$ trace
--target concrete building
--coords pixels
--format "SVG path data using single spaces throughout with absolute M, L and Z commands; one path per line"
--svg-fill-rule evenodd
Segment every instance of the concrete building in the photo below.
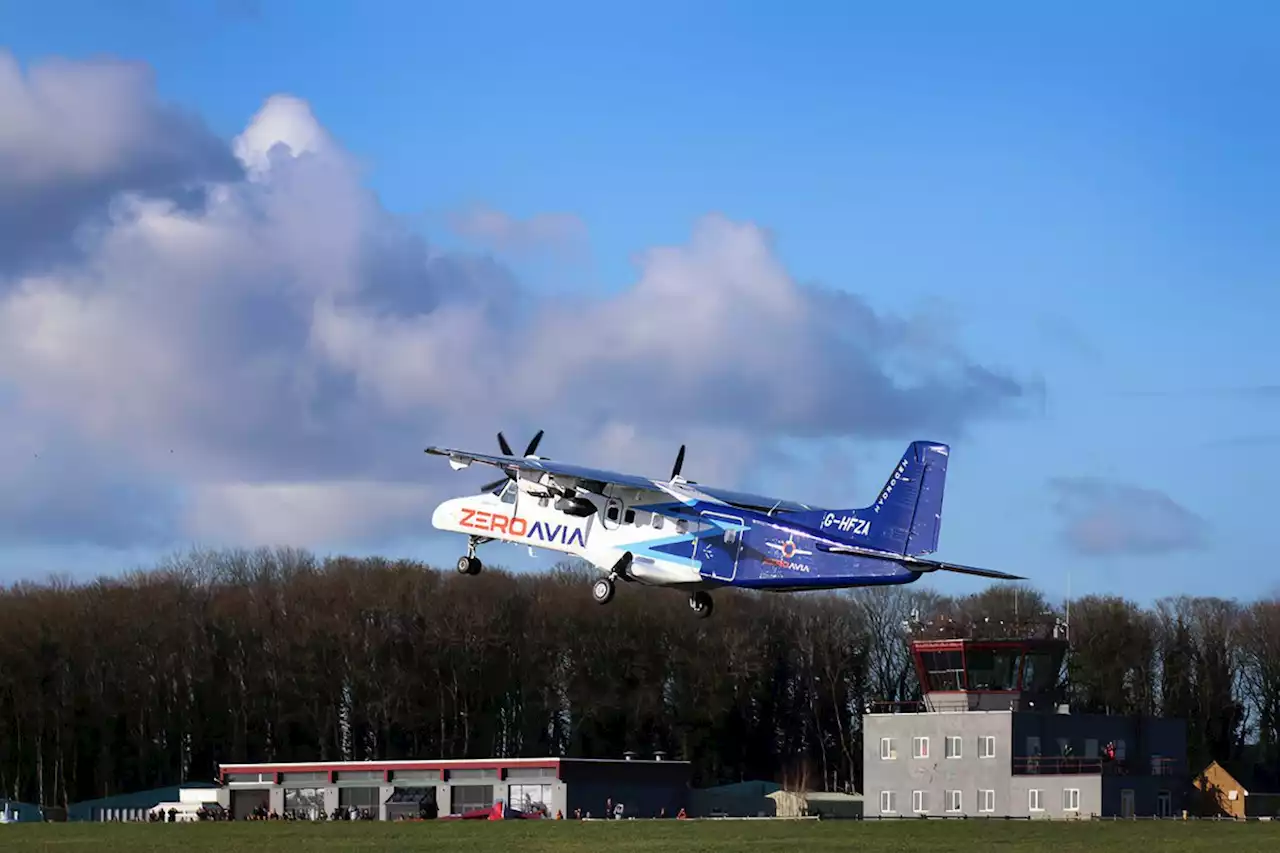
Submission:
M 1185 721 L 1160 718 L 1070 714 L 1061 700 L 1057 679 L 1068 643 L 1055 639 L 988 641 L 958 640 L 912 641 L 911 648 L 924 699 L 921 703 L 874 707 L 864 717 L 864 791 L 866 816 L 934 816 L 1087 818 L 1093 816 L 1172 816 L 1184 809 L 1187 784 Z
M 523 811 L 545 810 L 546 816 L 572 817 L 577 809 L 585 816 L 604 817 L 609 804 L 623 806 L 622 816 L 654 817 L 664 813 L 672 818 L 687 804 L 692 766 L 685 761 L 511 758 L 486 760 L 390 761 L 222 765 L 219 772 L 224 785 L 222 804 L 239 821 L 261 807 L 282 817 L 291 812 L 306 818 L 347 808 L 366 810 L 376 819 L 432 818 L 481 812 L 501 800 L 508 808 Z

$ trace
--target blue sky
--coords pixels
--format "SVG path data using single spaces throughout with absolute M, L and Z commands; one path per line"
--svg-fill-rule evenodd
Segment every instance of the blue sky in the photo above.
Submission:
M 796 281 L 857 294 L 878 312 L 931 317 L 929 329 L 972 360 L 1042 389 L 1016 414 L 976 414 L 948 434 L 837 435 L 819 442 L 779 441 L 812 461 L 794 477 L 764 467 L 743 473 L 736 485 L 856 506 L 868 501 L 911 438 L 948 440 L 954 447 L 939 557 L 1025 573 L 1050 594 L 1098 592 L 1149 598 L 1182 593 L 1250 597 L 1277 591 L 1278 571 L 1266 561 L 1271 485 L 1280 473 L 1280 351 L 1272 331 L 1279 312 L 1280 117 L 1272 107 L 1280 79 L 1275 4 L 1073 5 L 1070 14 L 1012 4 L 920 4 L 900 12 L 848 4 L 650 3 L 601 11 L 598 4 L 165 2 L 47 3 L 0 3 L 0 41 L 22 64 L 108 55 L 147 63 L 160 96 L 198 115 L 224 140 L 237 136 L 273 94 L 299 97 L 352 158 L 381 203 L 440 248 L 485 249 L 448 226 L 451 215 L 479 204 L 523 219 L 554 211 L 579 218 L 588 238 L 572 257 L 498 254 L 529 294 L 608 298 L 635 285 L 639 252 L 686 243 L 700 218 L 713 213 L 768 230 L 784 268 Z M 0 579 L 112 570 L 205 538 L 200 525 L 105 548 L 55 535 L 0 544 Z M 447 560 L 459 544 L 401 528 L 341 546 Z M 423 421 L 403 476 L 437 477 L 419 447 L 436 439 Z M 820 396 L 846 397 L 838 366 L 825 371 Z M 540 424 L 532 413 L 505 428 L 515 444 Z M 489 450 L 492 430 L 450 435 Z M 184 483 L 171 475 L 149 485 L 182 496 Z M 544 452 L 568 457 L 551 424 Z M 1083 554 L 1068 547 L 1092 531 L 1095 549 Z M 672 455 L 683 425 L 664 420 Z M 938 583 L 954 593 L 978 587 L 970 579 Z

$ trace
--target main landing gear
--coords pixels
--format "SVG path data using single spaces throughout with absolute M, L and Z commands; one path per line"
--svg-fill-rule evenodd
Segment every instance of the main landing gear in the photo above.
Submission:
M 483 567 L 482 563 L 476 556 L 476 547 L 484 542 L 489 540 L 480 537 L 470 536 L 468 542 L 468 549 L 467 554 L 459 558 L 457 564 L 457 570 L 460 574 L 467 575 L 475 575 L 479 574 Z
M 689 596 L 689 607 L 698 618 L 705 619 L 709 617 L 713 610 L 713 601 L 709 593 L 702 591 L 697 591 Z
M 592 596 L 595 602 L 602 605 L 609 603 L 614 597 L 616 580 L 620 578 L 629 582 L 634 580 L 628 570 L 631 564 L 632 553 L 627 552 L 611 570 L 608 576 L 596 579 L 592 585 Z M 713 600 L 708 592 L 700 590 L 692 593 L 689 598 L 689 607 L 698 618 L 707 619 L 713 611 Z

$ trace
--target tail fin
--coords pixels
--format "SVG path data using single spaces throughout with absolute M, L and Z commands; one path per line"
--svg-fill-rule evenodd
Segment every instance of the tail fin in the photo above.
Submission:
M 874 503 L 866 507 L 853 509 L 823 510 L 788 514 L 787 519 L 822 532 L 827 535 L 862 547 L 914 556 L 933 553 L 938 547 L 949 446 L 936 442 L 916 441 L 911 443 L 883 487 Z

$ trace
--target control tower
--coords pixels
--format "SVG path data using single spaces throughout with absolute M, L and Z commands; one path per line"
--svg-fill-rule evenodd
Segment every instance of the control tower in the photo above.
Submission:
M 910 647 L 922 691 L 924 706 L 929 711 L 1023 711 L 1066 712 L 1065 698 L 1059 677 L 1069 644 L 1065 639 L 1038 638 L 995 640 L 964 639 L 918 640 L 911 642 Z
M 895 817 L 953 816 L 1087 818 L 1093 816 L 1171 816 L 1181 809 L 1188 776 L 1186 764 L 1186 728 L 1184 720 L 1120 715 L 1069 713 L 1062 666 L 1070 644 L 1065 638 L 1021 637 L 915 639 L 908 642 L 923 698 L 918 702 L 873 702 L 863 716 L 863 785 L 866 816 Z

